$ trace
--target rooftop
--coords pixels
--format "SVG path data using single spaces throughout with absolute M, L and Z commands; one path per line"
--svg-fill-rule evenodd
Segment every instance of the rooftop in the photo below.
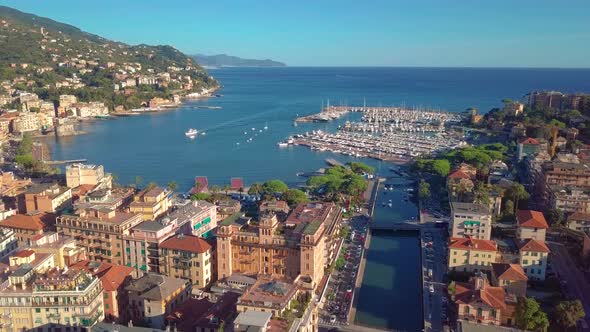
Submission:
M 519 227 L 542 228 L 547 229 L 549 227 L 542 212 L 531 210 L 518 210 L 516 217 Z
M 80 261 L 68 267 L 71 269 L 86 271 L 99 278 L 100 278 L 102 287 L 107 291 L 115 291 L 121 286 L 127 277 L 130 277 L 134 270 L 133 268 L 121 265 L 113 264 L 105 262 L 98 262 L 87 260 Z
M 331 210 L 335 205 L 333 203 L 317 202 L 311 203 L 302 203 L 298 204 L 296 208 L 290 213 L 286 221 L 287 225 L 291 226 L 302 223 L 310 223 L 317 220 L 322 222 L 326 219 L 329 214 Z
M 190 235 L 184 235 L 180 234 L 169 238 L 160 244 L 160 248 L 198 253 L 204 253 L 211 250 L 212 246 L 208 242 L 201 238 L 196 236 Z
M 450 240 L 449 249 L 469 250 L 488 251 L 497 251 L 497 245 L 495 241 L 489 240 L 483 240 L 468 238 L 451 238 Z
M 520 251 L 524 251 L 539 252 L 549 253 L 551 251 L 550 250 L 546 244 L 542 241 L 537 240 L 533 239 L 529 239 L 521 242 L 519 248 Z
M 492 270 L 494 274 L 498 280 L 523 281 L 529 280 L 521 265 L 519 264 L 496 263 L 492 263 Z
M 249 326 L 250 327 L 258 327 L 263 328 L 267 326 L 272 317 L 272 313 L 268 312 L 250 311 L 242 312 L 236 317 L 234 323 L 235 326 L 245 327 Z
M 0 226 L 37 231 L 43 230 L 47 225 L 52 223 L 54 219 L 54 215 L 47 213 L 40 213 L 33 215 L 15 214 L 0 222 Z
M 460 202 L 452 202 L 451 204 L 452 210 L 454 214 L 461 213 L 487 215 L 490 213 L 488 208 L 485 206 L 480 204 Z
M 187 286 L 187 280 L 170 277 L 153 273 L 148 273 L 138 279 L 133 280 L 125 289 L 131 292 L 136 292 L 141 297 L 145 299 L 160 301 L 166 299 L 179 289 Z
M 278 307 L 283 308 L 295 294 L 297 290 L 297 287 L 292 281 L 275 279 L 271 278 L 259 277 L 256 283 L 241 296 L 237 304 L 245 305 L 249 305 L 261 307 L 271 307 L 273 308 Z

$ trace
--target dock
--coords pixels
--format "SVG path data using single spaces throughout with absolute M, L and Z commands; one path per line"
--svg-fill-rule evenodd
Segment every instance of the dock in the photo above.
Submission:
M 330 166 L 344 166 L 344 164 L 336 160 L 331 158 L 328 158 L 324 161 Z
M 81 163 L 86 163 L 87 161 L 87 159 L 73 159 L 71 160 L 59 160 L 45 161 L 45 164 L 50 165 L 60 165 L 64 164 Z

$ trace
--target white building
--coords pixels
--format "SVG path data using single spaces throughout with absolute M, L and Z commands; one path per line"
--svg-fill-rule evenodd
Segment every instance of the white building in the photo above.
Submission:
M 488 207 L 478 204 L 459 202 L 452 202 L 451 205 L 452 227 L 452 237 L 471 237 L 475 239 L 486 240 L 490 240 L 491 236 L 491 229 L 492 217 Z

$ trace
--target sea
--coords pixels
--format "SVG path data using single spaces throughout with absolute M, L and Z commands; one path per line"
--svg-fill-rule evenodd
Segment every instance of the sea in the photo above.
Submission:
M 116 175 L 120 184 L 132 183 L 137 175 L 147 182 L 165 185 L 172 180 L 178 183 L 178 190 L 186 191 L 193 185 L 195 176 L 207 176 L 210 184 L 226 185 L 232 177 L 242 178 L 247 185 L 272 179 L 281 179 L 293 187 L 304 182 L 297 174 L 326 167 L 325 159 L 332 158 L 344 162 L 355 160 L 364 161 L 375 167 L 380 176 L 391 177 L 390 164 L 374 160 L 359 159 L 296 147 L 279 148 L 276 144 L 292 135 L 315 130 L 333 131 L 345 121 L 358 119 L 361 114 L 351 114 L 331 123 L 294 124 L 295 117 L 319 112 L 324 105 L 401 106 L 427 108 L 458 112 L 474 107 L 484 113 L 501 105 L 501 99 L 521 100 L 531 90 L 555 90 L 565 92 L 590 92 L 590 69 L 428 68 L 337 68 L 286 67 L 282 68 L 226 68 L 209 71 L 224 86 L 218 92 L 221 96 L 187 102 L 177 109 L 122 118 L 83 122 L 80 129 L 88 133 L 79 136 L 46 138 L 53 160 L 87 159 L 89 163 L 104 165 L 106 171 Z M 374 234 L 367 256 L 366 274 L 359 295 L 356 323 L 388 330 L 417 331 L 422 330 L 419 246 L 415 233 Z M 417 213 L 416 207 L 405 201 L 404 192 L 396 186 L 396 190 L 385 195 L 381 190 L 380 200 L 393 200 L 392 208 L 380 203 L 375 215 L 375 222 L 386 223 L 406 220 Z M 186 138 L 185 133 L 190 127 L 202 132 L 194 139 Z M 221 107 L 217 109 L 208 109 L 203 106 Z

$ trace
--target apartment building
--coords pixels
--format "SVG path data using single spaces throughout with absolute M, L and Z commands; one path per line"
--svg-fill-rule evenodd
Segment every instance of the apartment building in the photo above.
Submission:
M 142 221 L 141 214 L 128 213 L 102 207 L 92 207 L 79 210 L 74 214 L 64 214 L 57 218 L 56 227 L 58 232 L 77 240 L 77 245 L 85 248 L 87 252 L 89 259 L 97 261 L 104 261 L 120 265 L 124 263 L 124 237 L 130 234 L 130 230 Z
M 15 235 L 15 233 L 12 229 L 4 228 L 0 228 L 0 258 L 1 258 L 11 253 L 17 249 L 18 245 L 18 241 Z
M 543 140 L 527 137 L 519 140 L 517 144 L 517 157 L 519 161 L 525 158 L 525 157 L 532 156 L 542 151 L 547 151 L 547 142 Z
M 542 241 L 534 239 L 527 239 L 529 240 L 522 241 L 519 246 L 520 263 L 529 280 L 545 280 L 548 258 L 550 250 L 546 244 Z
M 576 212 L 568 216 L 567 221 L 567 227 L 573 230 L 579 231 L 587 233 L 590 233 L 590 214 L 588 213 L 584 213 Z
M 323 276 L 324 270 L 333 260 L 336 255 L 334 248 L 342 217 L 340 209 L 332 203 L 304 203 L 299 205 L 283 223 L 279 222 L 274 213 L 270 212 L 261 215 L 258 224 L 251 223 L 249 219 L 242 218 L 237 214 L 232 215 L 220 223 L 217 234 L 217 259 L 218 278 L 226 278 L 235 273 L 255 275 L 259 274 L 272 275 L 293 280 L 299 275 L 306 276 L 315 289 Z
M 206 288 L 213 280 L 212 268 L 213 264 L 213 251 L 212 247 L 208 242 L 197 236 L 180 234 L 171 237 L 160 244 L 160 250 L 161 264 L 160 269 L 162 274 L 173 277 L 190 280 L 194 288 Z
M 566 213 L 582 212 L 583 213 L 590 213 L 590 188 L 576 187 L 568 186 L 570 187 L 554 186 L 550 186 L 549 195 L 549 206 L 553 209 L 561 210 Z
M 27 189 L 27 191 L 19 197 L 19 209 L 21 213 L 28 213 L 41 212 L 54 213 L 62 210 L 71 207 L 72 203 L 72 192 L 70 188 L 61 186 L 56 183 L 49 183 L 43 184 L 34 185 Z
M 499 256 L 498 247 L 495 241 L 489 240 L 482 240 L 471 238 L 451 238 L 449 245 L 449 262 L 448 266 L 450 271 L 465 272 L 474 273 L 472 272 L 491 271 L 492 264 L 497 262 Z
M 138 213 L 142 215 L 143 220 L 154 220 L 165 213 L 171 207 L 171 198 L 172 192 L 167 189 L 159 187 L 145 189 L 134 196 L 134 200 L 129 205 L 130 212 L 134 213 Z
M 451 202 L 452 230 L 452 237 L 470 237 L 474 239 L 486 240 L 490 240 L 491 234 L 491 229 L 492 217 L 488 207 L 480 204 L 457 202 Z
M 106 321 L 115 322 L 124 314 L 128 301 L 127 295 L 124 289 L 132 280 L 131 275 L 133 271 L 131 268 L 124 266 L 103 262 L 99 262 L 84 260 L 71 265 L 69 269 L 85 271 L 89 273 L 95 277 L 99 278 L 103 293 L 104 315 Z
M 32 239 L 43 233 L 53 225 L 55 221 L 55 217 L 53 214 L 41 213 L 30 215 L 16 214 L 11 216 L 4 220 L 0 221 L 0 228 L 13 231 L 18 242 L 19 247 L 30 245 Z
M 588 188 L 590 185 L 590 168 L 587 164 L 576 161 L 571 162 L 555 161 L 545 162 L 542 167 L 543 176 L 543 180 L 546 186 L 545 190 L 549 193 L 551 186 Z
M 237 305 L 237 312 L 244 312 L 254 311 L 263 312 L 267 312 L 271 313 L 273 317 L 281 317 L 284 311 L 290 309 L 292 303 L 298 296 L 302 290 L 297 280 L 296 281 L 280 279 L 268 277 L 260 277 L 253 286 L 246 290 L 238 300 Z
M 98 186 L 98 189 L 109 189 L 112 185 L 112 175 L 104 172 L 104 167 L 100 165 L 74 163 L 66 166 L 66 183 L 69 188 L 75 188 L 81 185 L 87 185 Z
M 104 319 L 102 295 L 102 291 L 99 279 L 85 272 L 72 270 L 62 270 L 54 268 L 44 272 L 36 272 L 25 264 L 14 271 L 3 281 L 5 286 L 0 291 L 0 310 L 3 314 L 1 319 L 3 326 L 8 326 L 15 331 L 24 330 L 49 331 L 52 324 L 59 324 L 69 326 L 76 326 L 80 328 L 88 328 Z
M 528 210 L 519 210 L 516 215 L 517 225 L 517 236 L 520 240 L 535 239 L 544 242 L 546 235 L 546 231 L 549 227 L 542 212 L 538 211 Z
M 153 273 L 148 273 L 138 279 L 133 280 L 124 288 L 128 293 L 128 304 L 126 310 L 127 319 L 124 321 L 132 320 L 136 325 L 140 322 L 150 327 L 159 329 L 164 328 L 165 322 L 165 318 L 176 308 L 186 301 L 190 296 L 191 290 L 190 281 L 183 279 L 179 279 Z
M 60 236 L 59 233 L 53 232 L 45 232 L 44 234 L 40 234 L 32 238 L 31 239 L 28 248 L 38 254 L 48 254 L 53 255 L 56 267 L 63 269 L 79 261 L 86 259 L 86 249 L 82 247 L 77 247 L 75 238 Z

